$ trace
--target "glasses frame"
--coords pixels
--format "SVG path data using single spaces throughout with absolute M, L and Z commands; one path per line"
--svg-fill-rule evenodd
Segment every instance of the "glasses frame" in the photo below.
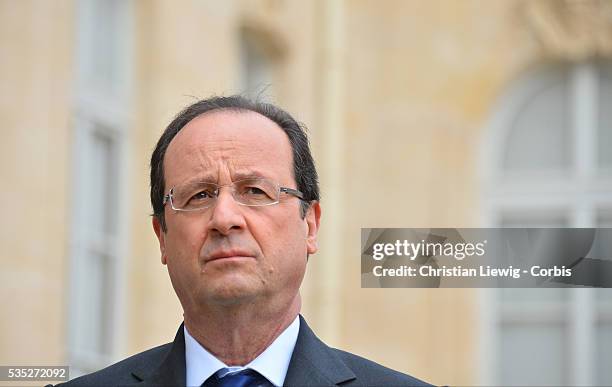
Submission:
M 283 193 L 294 196 L 303 201 L 308 201 L 304 198 L 304 194 L 298 190 L 281 186 L 277 183 L 268 179 L 260 178 L 249 178 L 247 179 L 242 179 L 229 184 L 221 185 L 213 183 L 206 183 L 217 187 L 217 194 L 214 199 L 214 201 L 208 206 L 195 209 L 186 209 L 176 208 L 174 205 L 173 197 L 175 186 L 174 186 L 169 190 L 168 194 L 164 195 L 162 205 L 164 206 L 169 202 L 172 209 L 176 211 L 190 212 L 199 211 L 213 207 L 216 203 L 216 201 L 220 193 L 220 189 L 226 187 L 232 187 L 237 183 L 248 180 L 263 180 L 272 183 L 277 189 L 278 194 L 277 195 L 278 199 L 272 203 L 260 204 L 245 204 L 238 201 L 234 196 L 234 190 L 231 191 L 231 195 L 235 202 L 240 205 L 250 207 L 260 207 L 274 205 L 280 203 L 280 194 Z

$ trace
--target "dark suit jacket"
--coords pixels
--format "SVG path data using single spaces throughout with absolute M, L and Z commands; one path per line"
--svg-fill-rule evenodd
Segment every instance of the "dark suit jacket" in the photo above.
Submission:
M 387 368 L 368 360 L 346 352 L 331 348 L 318 339 L 300 315 L 300 328 L 295 348 L 291 358 L 284 385 L 289 386 L 335 386 L 341 384 L 345 386 L 429 386 L 429 384 L 412 377 Z M 181 325 L 173 342 L 145 351 L 99 371 L 80 377 L 61 385 L 67 387 L 90 386 L 185 386 L 186 381 L 185 370 L 185 351 L 183 325 Z

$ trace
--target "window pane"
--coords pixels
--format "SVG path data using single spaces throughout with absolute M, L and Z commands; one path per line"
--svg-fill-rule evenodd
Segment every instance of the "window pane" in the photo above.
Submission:
M 500 292 L 501 301 L 505 303 L 509 302 L 512 303 L 523 303 L 527 302 L 531 303 L 538 302 L 546 302 L 565 303 L 568 297 L 567 289 L 558 288 L 544 289 L 526 289 L 502 288 Z
M 612 105 L 612 66 L 602 67 L 600 71 L 599 94 L 599 104 L 598 109 L 599 113 L 598 128 L 598 159 L 600 166 L 607 167 L 612 167 L 612 109 L 610 108 Z
M 241 73 L 242 81 L 242 92 L 246 93 L 248 96 L 265 100 L 271 100 L 275 98 L 273 83 L 273 61 L 269 52 L 260 40 L 252 36 L 248 32 L 244 32 L 241 41 L 241 63 L 242 69 Z
M 499 227 L 506 228 L 510 228 L 514 227 L 521 228 L 563 228 L 569 226 L 568 217 L 558 211 L 534 212 L 536 211 L 515 211 L 502 213 L 499 223 Z M 527 199 L 525 205 L 529 204 Z
M 81 298 L 82 302 L 79 308 L 79 323 L 81 335 L 79 339 L 80 348 L 90 353 L 101 354 L 109 354 L 111 345 L 110 326 L 109 322 L 112 321 L 111 289 L 113 288 L 110 282 L 112 280 L 111 271 L 111 261 L 108 256 L 103 255 L 90 252 L 83 263 L 83 271 L 87 280 L 87 286 L 82 289 L 83 293 Z
M 596 235 L 593 248 L 589 254 L 589 257 L 612 260 L 612 240 L 599 237 Z M 608 309 L 608 312 L 612 312 L 612 289 L 596 289 L 596 299 L 599 305 L 599 310 Z M 604 228 L 612 228 L 612 210 L 601 210 L 598 212 L 597 227 Z M 603 340 L 608 346 L 612 347 L 612 337 L 608 337 L 607 341 Z
M 88 200 L 90 211 L 90 220 L 88 223 L 95 226 L 95 231 L 101 235 L 110 235 L 114 234 L 116 226 L 115 221 L 115 215 L 116 208 L 113 204 L 117 183 L 117 147 L 116 143 L 103 127 L 97 127 L 92 137 L 93 145 L 91 159 L 91 179 L 90 194 Z
M 570 112 L 568 103 L 569 93 L 569 88 L 566 76 L 560 76 L 558 82 L 543 89 L 525 101 L 523 108 L 518 114 L 510 128 L 504 160 L 504 167 L 508 170 L 552 170 L 566 169 L 570 166 L 571 156 L 569 137 Z
M 590 258 L 599 259 L 612 260 L 612 241 L 608 237 L 610 232 L 596 232 L 591 249 L 587 255 Z M 605 226 L 599 226 L 602 227 L 607 227 Z
M 612 209 L 602 209 L 598 211 L 597 223 L 597 227 L 606 228 L 612 228 Z
M 500 220 L 500 227 L 507 228 L 512 228 L 514 227 L 521 228 L 531 227 L 536 228 L 560 228 L 568 226 L 568 222 L 567 217 L 557 212 L 533 212 L 517 211 L 513 213 L 503 213 Z M 567 291 L 559 288 L 549 289 L 521 289 L 505 288 L 500 290 L 500 297 L 502 302 L 565 302 L 568 296 Z
M 596 381 L 597 385 L 603 385 L 607 386 L 612 385 L 612 324 L 606 324 L 597 326 L 597 349 L 596 354 L 597 374 Z
M 538 326 L 506 325 L 502 330 L 500 362 L 501 366 L 500 384 L 508 386 L 535 385 L 567 385 L 567 377 L 566 373 L 567 367 L 566 360 L 567 350 L 564 338 L 566 331 L 563 325 L 546 325 Z
M 90 67 L 87 72 L 97 87 L 108 88 L 109 85 L 115 86 L 121 82 L 121 67 L 123 59 L 121 49 L 121 44 L 125 41 L 125 37 L 120 34 L 125 33 L 124 23 L 125 14 L 127 3 L 125 0 L 90 0 L 84 5 L 90 7 L 90 11 L 87 23 L 91 24 L 89 42 L 92 51 L 89 53 L 91 57 Z

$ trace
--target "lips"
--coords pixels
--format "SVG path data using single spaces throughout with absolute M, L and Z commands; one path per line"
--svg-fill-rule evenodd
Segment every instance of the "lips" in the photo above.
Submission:
M 251 253 L 241 250 L 224 250 L 222 251 L 218 251 L 208 256 L 205 262 L 209 262 L 217 260 L 232 258 L 253 258 L 253 255 Z

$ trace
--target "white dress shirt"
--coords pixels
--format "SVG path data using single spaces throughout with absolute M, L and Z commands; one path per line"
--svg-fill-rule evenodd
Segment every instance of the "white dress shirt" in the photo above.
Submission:
M 296 317 L 294 321 L 256 358 L 244 367 L 235 366 L 229 367 L 209 352 L 196 341 L 189 333 L 186 327 L 184 327 L 185 345 L 186 373 L 186 386 L 199 386 L 212 375 L 222 368 L 229 368 L 230 372 L 250 368 L 258 372 L 276 386 L 282 386 L 286 376 L 289 364 L 297 339 L 299 331 L 299 317 Z

